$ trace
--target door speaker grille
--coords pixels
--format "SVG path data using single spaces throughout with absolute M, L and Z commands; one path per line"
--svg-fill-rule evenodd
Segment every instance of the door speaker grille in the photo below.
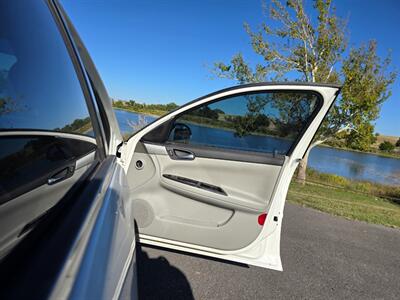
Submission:
M 147 227 L 153 222 L 154 218 L 154 213 L 153 209 L 149 203 L 141 199 L 135 199 L 133 202 L 133 214 L 139 228 L 143 228 Z

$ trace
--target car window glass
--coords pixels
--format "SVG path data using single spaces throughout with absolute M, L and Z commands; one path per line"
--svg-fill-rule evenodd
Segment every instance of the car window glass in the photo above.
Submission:
M 33 129 L 65 132 L 81 134 L 92 136 L 94 135 L 83 93 L 72 63 L 62 38 L 45 3 L 33 4 L 23 1 L 4 1 L 0 5 L 0 130 Z
M 175 121 L 169 137 L 169 141 L 194 145 L 271 153 L 286 155 L 311 117 L 315 109 L 319 99 L 317 95 L 309 92 L 266 92 L 262 93 L 245 94 L 231 97 L 193 109 L 180 115 Z
M 68 51 L 49 9 L 44 1 L 0 1 L 0 203 L 14 198 L 21 194 L 47 183 L 47 179 L 67 166 L 74 166 L 77 159 L 96 150 L 96 146 L 91 121 L 83 92 Z

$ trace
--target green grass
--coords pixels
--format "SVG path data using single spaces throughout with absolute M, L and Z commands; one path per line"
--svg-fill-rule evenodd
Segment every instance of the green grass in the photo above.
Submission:
M 335 215 L 347 218 L 347 219 L 363 221 L 370 223 L 400 228 L 400 205 L 395 202 L 372 195 L 364 194 L 338 187 L 333 187 L 312 183 L 308 183 L 302 185 L 293 181 L 290 186 L 287 198 L 289 202 L 312 208 Z

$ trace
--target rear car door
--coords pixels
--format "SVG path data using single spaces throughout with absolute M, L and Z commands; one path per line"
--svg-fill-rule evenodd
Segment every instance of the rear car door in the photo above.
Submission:
M 278 270 L 282 270 L 280 254 L 280 238 L 284 204 L 289 185 L 296 168 L 339 91 L 337 86 L 290 84 L 266 84 L 240 86 L 220 91 L 198 99 L 162 117 L 135 134 L 122 149 L 121 162 L 126 170 L 134 212 L 140 235 L 140 241 L 144 243 Z

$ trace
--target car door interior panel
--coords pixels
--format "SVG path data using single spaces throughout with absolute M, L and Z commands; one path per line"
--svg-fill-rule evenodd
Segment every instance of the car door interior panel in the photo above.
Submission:
M 268 203 L 265 199 L 270 199 L 281 168 L 281 166 L 240 162 L 223 159 L 209 159 L 196 156 L 194 160 L 178 160 L 171 158 L 166 147 L 161 145 L 139 143 L 129 168 L 128 178 L 136 178 L 138 181 L 132 181 L 131 190 L 132 200 L 134 204 L 134 215 L 141 233 L 158 236 L 161 231 L 163 236 L 179 241 L 189 242 L 219 249 L 230 250 L 240 249 L 250 243 L 259 233 L 262 227 L 257 223 L 257 216 L 267 209 Z M 243 171 L 253 175 L 242 177 Z M 236 239 L 226 239 L 234 233 Z M 142 162 L 142 168 L 137 167 L 138 161 Z M 214 185 L 217 181 L 219 186 Z M 245 227 L 241 226 L 245 222 Z

